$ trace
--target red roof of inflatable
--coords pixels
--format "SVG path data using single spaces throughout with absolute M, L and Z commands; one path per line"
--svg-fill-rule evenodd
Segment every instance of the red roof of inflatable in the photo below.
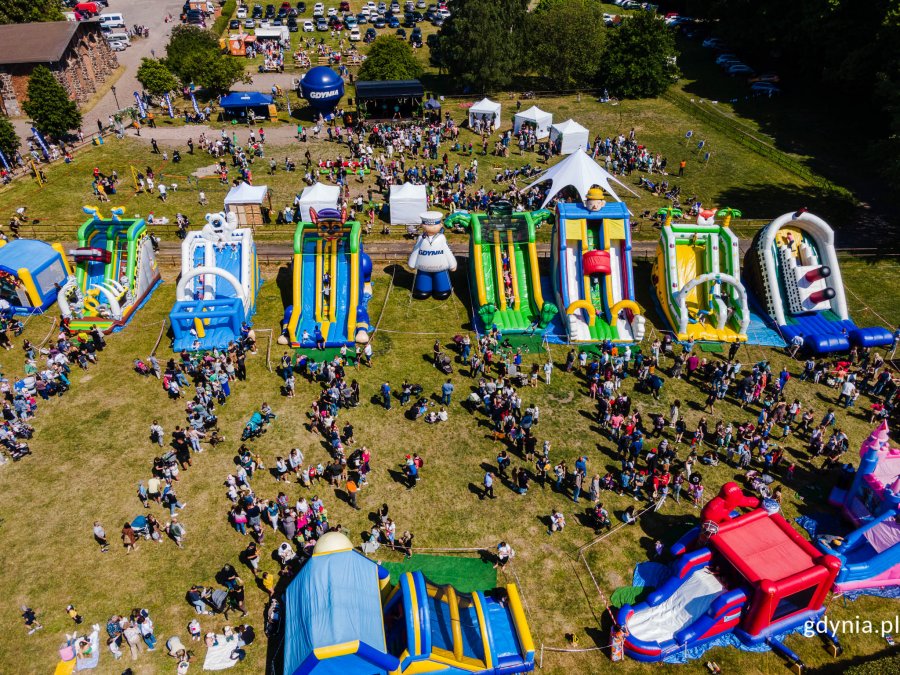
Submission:
M 767 516 L 759 512 L 750 512 L 723 526 L 711 542 L 752 584 L 764 579 L 778 581 L 817 566 L 807 549 L 797 539 L 799 538 L 780 514 Z

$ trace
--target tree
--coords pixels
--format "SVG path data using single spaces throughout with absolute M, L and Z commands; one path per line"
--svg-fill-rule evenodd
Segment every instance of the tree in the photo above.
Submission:
M 24 110 L 34 122 L 38 130 L 57 139 L 64 137 L 69 131 L 81 127 L 82 117 L 75 102 L 70 99 L 67 93 L 48 68 L 39 64 L 32 72 L 27 89 L 27 99 L 23 105 Z
M 422 66 L 416 58 L 409 43 L 398 39 L 391 35 L 381 35 L 372 43 L 366 59 L 361 66 L 358 80 L 401 80 L 418 78 L 422 72 Z
M 0 5 L 0 24 L 7 24 L 37 22 L 56 21 L 64 19 L 60 0 L 8 0 Z
M 508 86 L 523 68 L 523 36 L 528 0 L 452 0 L 450 6 L 452 14 L 438 33 L 438 52 L 441 66 L 460 78 L 464 83 L 483 92 Z
M 11 121 L 5 116 L 0 116 L 0 149 L 10 161 L 20 146 L 20 140 Z
M 137 70 L 136 77 L 146 91 L 155 96 L 161 96 L 177 87 L 177 81 L 175 77 L 166 65 L 161 60 L 149 58 L 143 58 L 141 64 Z
M 217 38 L 212 32 L 195 26 L 187 25 L 179 25 L 172 30 L 172 34 L 166 49 L 167 55 L 164 62 L 170 71 L 175 74 L 184 85 L 190 84 L 199 74 L 204 66 L 208 63 L 208 59 L 197 59 L 200 54 L 213 54 L 218 56 L 220 52 Z
M 534 12 L 528 15 L 526 32 L 528 49 L 527 54 L 533 69 L 546 78 L 552 79 L 555 87 L 565 88 L 592 83 L 596 80 L 602 59 L 606 32 L 602 10 L 599 4 L 591 0 L 542 0 Z
M 207 51 L 194 54 L 189 61 L 189 67 L 197 74 L 192 78 L 196 84 L 215 94 L 219 94 L 227 92 L 235 82 L 242 79 L 244 75 L 244 68 L 242 62 L 232 57 L 224 57 L 217 52 L 212 53 Z
M 623 20 L 618 28 L 610 33 L 600 73 L 600 84 L 615 95 L 624 98 L 638 98 L 659 96 L 670 86 L 678 74 L 675 59 L 677 55 L 674 34 L 665 24 L 662 18 L 649 11 L 640 11 Z

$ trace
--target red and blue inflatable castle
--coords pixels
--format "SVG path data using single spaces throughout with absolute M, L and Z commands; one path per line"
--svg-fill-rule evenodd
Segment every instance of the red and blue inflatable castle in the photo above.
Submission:
M 818 550 L 795 530 L 778 511 L 777 504 L 769 500 L 761 507 L 757 498 L 745 495 L 735 482 L 724 484 L 719 494 L 702 509 L 702 525 L 690 531 L 671 548 L 676 558 L 671 567 L 671 576 L 643 602 L 633 606 L 626 604 L 619 610 L 617 621 L 626 631 L 624 651 L 634 659 L 649 662 L 663 661 L 679 652 L 687 652 L 730 633 L 742 644 L 750 646 L 765 643 L 782 651 L 786 650 L 778 637 L 819 618 L 824 612 L 825 599 L 840 569 L 839 559 Z M 753 508 L 742 515 L 741 508 Z

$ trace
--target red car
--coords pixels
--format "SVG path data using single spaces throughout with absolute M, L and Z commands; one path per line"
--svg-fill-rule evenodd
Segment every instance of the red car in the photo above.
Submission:
M 345 0 L 339 3 L 339 11 L 344 12 L 349 12 L 350 10 L 350 3 Z

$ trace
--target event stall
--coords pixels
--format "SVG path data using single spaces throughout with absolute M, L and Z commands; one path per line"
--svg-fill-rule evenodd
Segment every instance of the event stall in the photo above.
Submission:
M 403 185 L 391 185 L 389 202 L 390 210 L 390 221 L 391 225 L 400 224 L 412 224 L 417 225 L 421 223 L 421 214 L 427 211 L 427 199 L 425 186 L 405 183 Z
M 389 119 L 419 117 L 422 112 L 424 96 L 424 86 L 417 80 L 389 80 L 387 81 L 357 81 L 356 85 L 357 109 L 361 119 Z
M 269 212 L 271 208 L 271 203 L 267 186 L 255 186 L 242 182 L 241 184 L 232 188 L 225 197 L 224 203 L 226 212 L 236 214 L 238 227 L 254 227 L 269 222 Z
M 571 118 L 563 122 L 552 125 L 550 129 L 550 139 L 554 152 L 563 155 L 568 155 L 580 148 L 586 148 L 589 141 L 589 131 Z
M 251 113 L 258 118 L 271 118 L 277 115 L 272 96 L 256 92 L 232 92 L 220 98 L 219 103 L 226 117 L 233 117 L 244 121 Z
M 548 137 L 552 123 L 552 114 L 544 111 L 535 106 L 533 106 L 514 115 L 514 133 L 518 135 L 523 125 L 533 127 L 537 138 L 542 139 Z
M 340 199 L 341 191 L 338 186 L 327 185 L 317 182 L 314 185 L 304 188 L 299 200 L 300 216 L 301 221 L 308 222 L 311 220 L 310 211 L 311 208 L 318 212 L 325 208 L 340 209 Z
M 490 122 L 493 129 L 498 129 L 501 124 L 501 104 L 493 101 L 487 98 L 485 98 L 471 106 L 469 110 L 469 128 L 473 127 L 476 121 L 480 121 L 482 124 Z

